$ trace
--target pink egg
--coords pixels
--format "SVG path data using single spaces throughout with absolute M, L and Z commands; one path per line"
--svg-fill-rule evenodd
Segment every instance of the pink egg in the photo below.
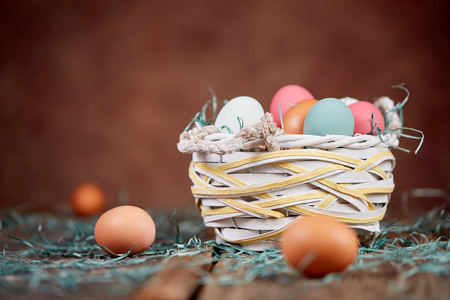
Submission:
M 313 95 L 309 91 L 302 87 L 297 85 L 286 85 L 277 91 L 274 96 L 271 102 L 270 109 L 270 113 L 274 116 L 274 120 L 279 127 L 281 127 L 280 112 L 279 106 L 281 109 L 281 113 L 283 117 L 288 110 L 293 106 L 289 104 L 295 104 L 303 100 L 311 99 L 315 99 Z M 280 103 L 278 102 L 283 101 Z
M 354 134 L 358 133 L 361 134 L 368 134 L 372 131 L 373 136 L 377 134 L 377 128 L 379 128 L 382 132 L 385 128 L 385 124 L 383 116 L 376 106 L 369 102 L 364 101 L 360 101 L 349 105 L 349 107 L 353 114 L 355 123 Z M 374 117 L 372 121 L 372 115 L 374 112 Z M 372 130 L 373 125 L 376 127 Z

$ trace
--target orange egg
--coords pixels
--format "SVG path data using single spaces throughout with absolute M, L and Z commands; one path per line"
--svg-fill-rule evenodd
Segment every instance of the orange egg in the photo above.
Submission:
M 290 108 L 284 116 L 283 119 L 284 132 L 288 134 L 303 134 L 303 128 L 305 119 L 307 114 L 311 108 L 319 100 L 311 99 L 309 100 L 304 100 L 296 104 L 297 105 Z
M 72 195 L 72 207 L 75 213 L 80 216 L 90 216 L 101 213 L 105 210 L 106 204 L 106 197 L 104 192 L 98 185 L 91 183 L 86 183 L 77 187 L 74 191 Z
M 292 223 L 282 235 L 280 243 L 280 247 L 287 261 L 290 265 L 299 269 L 307 276 L 314 277 L 322 277 L 329 273 L 340 272 L 346 269 L 354 260 L 357 254 L 359 246 L 355 230 L 349 227 L 344 223 L 335 220 L 330 217 L 322 216 L 305 216 Z
M 107 211 L 99 218 L 95 226 L 94 233 L 95 239 L 97 243 L 108 248 L 110 250 L 117 254 L 126 253 L 134 246 L 130 254 L 135 254 L 143 252 L 151 246 L 154 240 L 156 233 L 155 225 L 153 220 L 149 214 L 144 210 L 138 207 L 126 205 L 124 206 L 120 206 Z

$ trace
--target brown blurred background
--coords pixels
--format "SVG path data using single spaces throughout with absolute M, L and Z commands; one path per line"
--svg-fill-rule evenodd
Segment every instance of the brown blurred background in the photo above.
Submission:
M 402 192 L 419 187 L 448 188 L 450 183 L 449 118 L 450 1 L 56 1 L 0 1 L 0 97 L 1 101 L 0 208 L 11 207 L 53 211 L 67 208 L 71 191 L 80 183 L 90 181 L 100 184 L 107 191 L 110 206 L 117 205 L 119 196 L 145 208 L 182 207 L 193 204 L 187 170 L 190 156 L 177 152 L 178 136 L 203 104 L 211 97 L 208 88 L 212 88 L 220 100 L 245 95 L 257 98 L 267 110 L 273 94 L 282 86 L 293 83 L 306 87 L 318 98 L 348 96 L 370 101 L 375 97 L 387 95 L 399 102 L 406 96 L 402 90 L 391 90 L 391 85 L 405 82 L 412 95 L 404 110 L 406 126 L 424 130 L 426 139 L 418 155 L 393 150 L 398 159 L 395 174 L 396 190 L 393 195 L 391 206 L 398 209 Z M 401 146 L 414 150 L 418 141 L 402 139 Z

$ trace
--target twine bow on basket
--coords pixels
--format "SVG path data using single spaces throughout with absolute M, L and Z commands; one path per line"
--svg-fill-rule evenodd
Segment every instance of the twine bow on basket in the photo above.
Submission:
M 259 123 L 253 125 L 245 126 L 231 138 L 224 139 L 219 142 L 212 143 L 211 141 L 222 138 L 231 134 L 221 134 L 219 129 L 214 126 L 197 127 L 181 134 L 178 148 L 180 152 L 189 154 L 197 152 L 206 153 L 213 153 L 221 155 L 235 152 L 236 150 L 253 148 L 257 145 L 264 145 L 269 152 L 278 151 L 280 148 L 277 138 L 284 132 L 279 128 L 273 120 L 273 116 L 267 112 L 261 119 Z

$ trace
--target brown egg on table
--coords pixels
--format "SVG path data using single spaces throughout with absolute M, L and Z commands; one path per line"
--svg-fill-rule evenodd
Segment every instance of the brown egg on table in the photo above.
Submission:
M 71 200 L 72 208 L 76 215 L 85 217 L 95 215 L 101 213 L 105 210 L 107 201 L 106 200 L 106 196 L 102 188 L 95 184 L 91 183 L 85 183 L 80 185 L 73 191 Z
M 117 254 L 125 253 L 131 250 L 130 255 L 143 252 L 153 244 L 156 233 L 155 225 L 151 216 L 144 210 L 135 206 L 126 205 L 116 207 L 104 213 L 98 220 L 95 226 L 94 233 L 96 243 L 103 246 Z
M 321 277 L 331 273 L 344 271 L 354 260 L 357 254 L 359 247 L 356 231 L 345 224 L 325 216 L 304 216 L 291 224 L 282 235 L 280 243 L 281 250 L 289 264 L 303 272 L 304 275 L 312 277 Z
M 303 134 L 303 129 L 304 123 L 306 116 L 311 108 L 319 100 L 312 99 L 304 100 L 296 104 L 296 106 L 291 107 L 286 113 L 283 118 L 284 133 L 289 134 Z

